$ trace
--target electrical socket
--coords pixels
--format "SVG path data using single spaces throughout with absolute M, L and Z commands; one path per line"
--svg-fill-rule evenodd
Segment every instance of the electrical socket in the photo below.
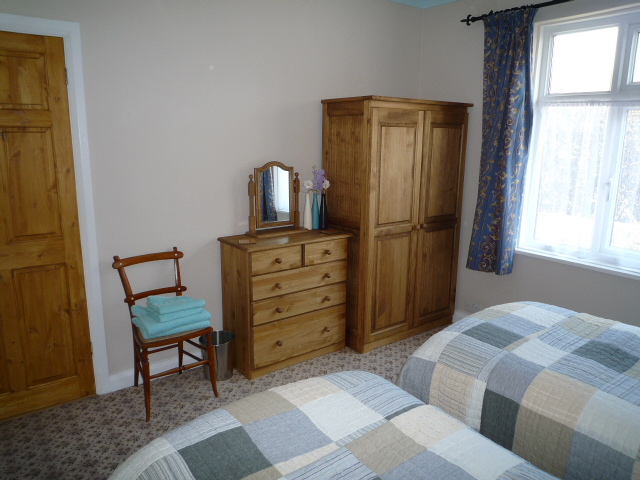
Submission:
M 485 308 L 484 306 L 478 303 L 472 302 L 465 302 L 464 305 L 465 311 L 469 312 L 470 313 L 475 313 Z

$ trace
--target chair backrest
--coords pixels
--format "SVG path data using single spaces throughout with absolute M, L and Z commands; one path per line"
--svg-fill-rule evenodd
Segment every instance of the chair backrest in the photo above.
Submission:
M 182 252 L 177 250 L 174 246 L 172 251 L 155 253 L 135 256 L 122 259 L 118 256 L 114 256 L 114 261 L 112 267 L 118 271 L 125 293 L 125 297 L 124 302 L 128 304 L 131 314 L 131 307 L 139 300 L 152 295 L 158 295 L 170 293 L 174 293 L 178 296 L 182 296 L 182 292 L 187 291 L 187 287 L 182 285 L 179 260 L 184 256 Z M 175 285 L 167 287 L 153 289 L 135 293 L 132 290 L 131 284 L 127 275 L 125 268 L 131 266 L 144 263 L 171 260 L 174 264 L 174 279 Z

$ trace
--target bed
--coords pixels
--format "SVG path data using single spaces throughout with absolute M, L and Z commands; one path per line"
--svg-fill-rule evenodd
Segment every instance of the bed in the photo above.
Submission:
M 536 302 L 517 302 L 488 308 L 457 322 L 431 337 L 408 359 L 397 380 L 398 385 L 424 402 L 441 409 L 490 439 L 544 470 L 559 477 L 574 479 L 640 479 L 640 328 L 594 316 Z
M 536 468 L 513 453 L 497 445 L 436 407 L 427 405 L 379 376 L 367 372 L 349 371 L 300 381 L 252 395 L 209 413 L 153 441 L 132 455 L 112 474 L 111 479 L 280 479 L 422 479 L 502 479 L 550 480 L 552 476 Z

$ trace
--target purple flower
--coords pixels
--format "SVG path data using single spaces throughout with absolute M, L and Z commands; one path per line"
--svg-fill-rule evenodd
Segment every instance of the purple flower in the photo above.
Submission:
M 307 190 L 312 191 L 319 193 L 329 188 L 330 183 L 326 178 L 324 169 L 318 169 L 314 164 L 312 167 L 313 180 L 308 180 L 304 181 L 303 185 Z
M 322 190 L 324 186 L 325 177 L 325 173 L 324 169 L 318 169 L 313 171 L 314 177 L 313 184 L 313 188 L 318 191 Z

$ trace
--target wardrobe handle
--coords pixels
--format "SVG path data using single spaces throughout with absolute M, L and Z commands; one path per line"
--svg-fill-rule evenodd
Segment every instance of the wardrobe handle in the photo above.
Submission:
M 275 259 L 275 263 L 280 264 L 281 264 L 283 260 L 281 260 L 283 259 L 278 257 Z
M 277 340 L 279 341 L 276 341 L 276 345 L 281 347 L 282 345 L 283 347 L 283 342 L 281 340 Z
M 329 295 L 325 296 L 322 300 L 323 302 L 327 301 L 327 302 L 331 300 L 331 296 L 327 296 Z
M 276 283 L 275 286 L 276 289 L 282 289 L 282 284 L 280 283 Z
M 324 278 L 330 279 L 331 277 L 331 273 L 325 273 Z
M 284 311 L 282 307 L 277 307 L 276 310 L 277 313 L 282 313 Z
M 328 332 L 327 333 L 331 331 L 330 326 L 329 328 L 328 326 L 324 328 L 324 332 Z
M 332 250 L 326 250 L 325 253 L 326 255 L 330 255 L 332 254 Z

